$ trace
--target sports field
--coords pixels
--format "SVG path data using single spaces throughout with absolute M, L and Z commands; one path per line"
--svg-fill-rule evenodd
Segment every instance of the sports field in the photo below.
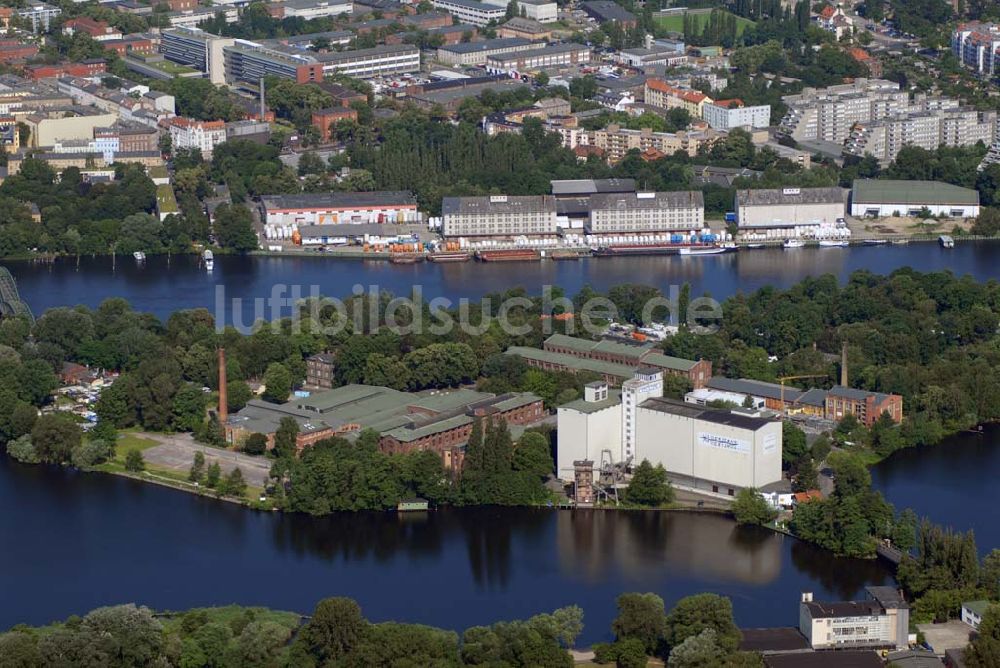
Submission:
M 684 31 L 684 15 L 677 14 L 672 16 L 662 17 L 656 19 L 657 23 L 664 28 L 669 31 L 681 33 Z M 694 10 L 686 13 L 694 18 L 698 32 L 701 32 L 708 23 L 711 10 L 707 9 L 703 10 Z M 741 36 L 744 30 L 755 25 L 753 21 L 742 17 L 735 17 L 736 23 L 737 36 Z M 724 12 L 727 14 L 732 14 L 729 12 Z

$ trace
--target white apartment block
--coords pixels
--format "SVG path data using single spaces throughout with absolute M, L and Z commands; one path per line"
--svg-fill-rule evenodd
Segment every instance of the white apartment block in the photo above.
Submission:
M 479 26 L 485 26 L 491 21 L 503 21 L 506 16 L 506 5 L 501 7 L 472 0 L 431 0 L 434 8 L 443 10 L 451 14 L 461 22 Z
M 986 76 L 993 76 L 999 70 L 997 53 L 1000 48 L 1000 25 L 988 23 L 972 22 L 958 25 L 951 38 L 951 51 L 963 64 L 979 74 Z
M 33 33 L 48 32 L 50 28 L 52 21 L 58 17 L 62 12 L 60 8 L 43 2 L 30 2 L 26 5 L 16 10 L 18 16 L 30 22 Z
M 789 110 L 780 123 L 780 130 L 797 141 L 806 140 L 819 140 L 842 143 L 847 139 L 856 123 L 877 120 L 901 111 L 909 106 L 908 93 L 900 90 L 897 83 L 886 80 L 861 78 L 853 83 L 829 87 L 821 90 L 805 89 L 801 94 L 782 97 Z
M 704 227 L 704 200 L 702 191 L 677 191 L 672 192 L 604 193 L 591 195 L 589 219 L 586 225 L 588 234 L 616 234 L 642 232 L 684 231 L 699 230 Z
M 512 237 L 526 235 L 553 235 L 557 233 L 557 217 L 555 199 L 551 196 L 513 196 L 500 195 L 479 197 L 446 197 L 442 203 L 442 234 L 447 237 L 489 236 Z
M 225 123 L 221 121 L 198 121 L 182 117 L 175 117 L 165 121 L 169 132 L 173 149 L 199 149 L 205 157 L 210 157 L 215 147 L 226 141 Z
M 351 0 L 285 0 L 279 4 L 283 8 L 284 18 L 299 17 L 307 20 L 326 17 L 336 17 L 343 14 L 350 15 L 354 9 Z
M 770 105 L 745 106 L 740 100 L 720 100 L 713 102 L 707 102 L 702 109 L 702 117 L 713 129 L 727 131 L 736 128 L 765 128 L 770 125 L 771 111 Z
M 932 110 L 916 110 L 877 120 L 857 124 L 845 144 L 845 153 L 858 156 L 871 155 L 884 164 L 892 162 L 904 146 L 916 146 L 932 151 L 941 145 L 952 146 L 970 146 L 980 141 L 989 146 L 996 138 L 997 112 L 980 112 L 973 109 L 952 109 Z

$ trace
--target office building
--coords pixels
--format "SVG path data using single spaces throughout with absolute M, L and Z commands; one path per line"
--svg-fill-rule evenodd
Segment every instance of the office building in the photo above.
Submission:
M 223 49 L 234 44 L 235 40 L 214 35 L 197 28 L 175 27 L 161 31 L 160 52 L 170 61 L 193 68 L 206 73 L 208 78 L 213 84 L 220 85 L 225 84 L 225 61 Z
M 506 16 L 506 7 L 501 7 L 472 0 L 432 0 L 433 7 L 449 13 L 462 22 L 478 26 L 485 26 L 492 21 L 501 22 Z
M 589 234 L 610 234 L 701 230 L 704 226 L 704 200 L 702 191 L 675 191 L 669 192 L 608 193 L 590 195 L 589 201 L 590 212 L 586 230 Z
M 517 0 L 517 6 L 519 14 L 523 18 L 541 23 L 555 22 L 558 18 L 558 8 L 557 3 L 551 0 Z M 486 0 L 486 4 L 491 4 L 506 10 L 507 5 L 501 0 Z
M 713 129 L 726 131 L 736 128 L 750 129 L 755 128 L 766 128 L 770 125 L 771 105 L 746 106 L 742 100 L 736 99 L 731 99 L 704 103 L 702 110 L 702 117 Z
M 367 78 L 415 72 L 420 71 L 420 49 L 416 46 L 405 44 L 381 45 L 374 48 L 312 54 L 322 67 L 323 75 L 341 74 L 357 78 Z
M 564 43 L 514 53 L 491 55 L 486 60 L 486 70 L 492 73 L 506 73 L 515 74 L 521 72 L 550 68 L 564 67 L 572 65 L 589 63 L 591 58 L 591 50 L 582 44 Z
M 202 22 L 216 19 L 220 15 L 225 23 L 236 23 L 239 17 L 237 8 L 233 6 L 223 6 L 221 2 L 209 7 L 198 7 L 188 10 L 167 12 L 166 16 L 171 27 L 196 27 Z
M 998 52 L 1000 52 L 1000 26 L 992 23 L 969 22 L 959 24 L 953 32 L 951 38 L 951 50 L 958 60 L 978 74 L 991 78 L 998 70 Z
M 844 190 L 836 187 L 828 188 L 798 188 L 738 190 L 736 194 L 735 205 L 738 226 L 741 231 L 759 231 L 790 228 L 809 225 L 834 226 L 837 220 L 843 217 L 845 212 Z
M 556 235 L 557 229 L 555 199 L 551 196 L 517 196 L 496 195 L 479 197 L 445 197 L 442 203 L 442 234 L 447 237 L 466 237 L 487 236 L 506 237 L 548 235 Z
M 422 220 L 414 195 L 408 191 L 376 191 L 372 192 L 336 192 L 261 196 L 265 224 L 271 226 L 290 226 L 295 229 L 315 225 L 402 223 L 418 223 Z
M 979 191 L 941 182 L 927 181 L 881 180 L 856 179 L 853 184 L 851 199 L 851 215 L 857 217 L 917 216 L 926 210 L 935 216 L 974 218 L 980 213 Z
M 334 17 L 352 14 L 353 6 L 351 0 L 282 0 L 267 5 L 268 10 L 274 17 L 279 19 L 296 17 L 308 20 L 319 18 Z
M 527 39 L 521 38 L 498 38 L 480 41 L 466 42 L 438 47 L 437 52 L 437 60 L 442 63 L 450 65 L 483 65 L 490 56 L 534 49 L 537 45 Z
M 240 83 L 258 86 L 261 79 L 267 76 L 275 76 L 292 79 L 299 83 L 320 82 L 324 77 L 324 67 L 310 54 L 291 53 L 246 40 L 236 39 L 233 44 L 223 46 L 223 61 L 226 82 L 233 84 Z
M 803 593 L 800 608 L 799 629 L 814 650 L 883 649 L 908 649 L 909 623 L 909 606 L 895 587 L 881 586 L 868 586 L 865 601 L 815 602 L 811 593 Z
M 164 122 L 171 139 L 171 145 L 174 150 L 183 149 L 198 149 L 206 159 L 210 157 L 215 147 L 227 140 L 225 121 L 202 121 L 181 117 L 173 117 Z
M 785 96 L 782 99 L 789 109 L 780 124 L 779 131 L 797 141 L 820 140 L 842 144 L 850 136 L 852 129 L 856 123 L 878 120 L 896 113 L 909 107 L 908 91 L 900 90 L 898 83 L 886 80 L 858 78 L 852 83 L 833 86 L 823 89 L 805 88 L 801 94 Z

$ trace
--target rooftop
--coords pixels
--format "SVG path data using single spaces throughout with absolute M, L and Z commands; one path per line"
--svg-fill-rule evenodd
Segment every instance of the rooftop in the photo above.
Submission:
M 841 650 L 829 652 L 809 652 L 766 655 L 763 660 L 767 668 L 883 668 L 884 664 L 876 652 L 868 650 Z
M 864 401 L 873 396 L 877 402 L 881 403 L 892 396 L 884 393 L 874 392 L 836 385 L 828 391 L 828 395 L 849 399 L 856 401 Z
M 642 210 L 659 209 L 689 208 L 693 207 L 701 208 L 705 205 L 702 191 L 696 190 L 694 191 L 683 191 L 628 193 L 602 193 L 591 196 L 590 203 L 592 210 L 629 209 L 638 209 Z
M 625 193 L 636 192 L 636 183 L 634 179 L 577 179 L 575 180 L 551 180 L 552 194 L 556 196 L 562 196 L 591 195 L 599 193 Z
M 523 358 L 561 366 L 574 371 L 588 371 L 617 378 L 624 380 L 630 378 L 634 375 L 635 366 L 620 364 L 598 360 L 577 357 L 573 355 L 561 353 L 556 353 L 529 347 L 514 346 L 507 349 L 504 354 L 515 355 Z
M 838 187 L 827 187 L 823 188 L 797 188 L 738 190 L 736 196 L 740 206 L 764 206 L 800 204 L 842 204 L 844 200 L 844 191 Z
M 796 627 L 779 627 L 777 628 L 764 628 L 742 629 L 742 639 L 739 646 L 740 651 L 765 652 L 800 650 L 808 650 L 810 646 L 808 641 Z
M 993 602 L 986 600 L 975 600 L 962 603 L 962 607 L 970 611 L 980 617 L 984 615 L 988 608 L 995 604 Z
M 646 400 L 640 404 L 641 408 L 674 415 L 681 417 L 709 422 L 717 424 L 756 431 L 775 421 L 735 411 L 706 408 L 684 402 L 671 399 L 654 397 Z
M 555 213 L 555 199 L 551 196 L 543 195 L 541 196 L 493 196 L 471 197 L 445 197 L 442 202 L 442 215 L 477 214 L 485 215 L 489 214 L 516 212 L 523 214 L 532 213 Z
M 293 210 L 315 208 L 342 208 L 371 206 L 375 207 L 401 205 L 416 206 L 416 199 L 410 191 L 374 191 L 372 192 L 342 192 L 310 193 L 279 195 L 265 195 L 261 197 L 261 202 L 268 211 L 289 209 Z
M 616 406 L 620 403 L 621 391 L 616 389 L 609 389 L 607 398 L 603 400 L 589 402 L 581 398 L 562 405 L 559 409 L 566 409 L 588 414 Z
M 852 197 L 854 203 L 921 205 L 927 204 L 948 205 L 979 205 L 979 194 L 977 190 L 964 188 L 947 183 L 932 181 L 882 180 L 858 179 L 853 182 Z
M 712 389 L 780 400 L 782 396 L 782 386 L 779 384 L 749 379 L 734 379 L 717 376 L 709 379 L 706 386 Z M 803 393 L 801 389 L 788 385 L 784 385 L 784 398 L 786 402 L 798 401 Z
M 477 53 L 494 49 L 526 47 L 536 43 L 524 38 L 514 37 L 516 38 L 501 38 L 439 46 L 437 50 L 458 54 Z
M 813 601 L 801 603 L 809 610 L 812 619 L 825 618 L 856 617 L 864 617 L 879 616 L 883 614 L 883 607 L 877 602 L 872 600 L 864 601 L 848 601 L 826 602 Z

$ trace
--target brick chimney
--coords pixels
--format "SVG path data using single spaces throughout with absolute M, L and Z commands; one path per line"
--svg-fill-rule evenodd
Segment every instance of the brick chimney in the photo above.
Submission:
M 219 398 L 218 417 L 221 425 L 225 425 L 228 417 L 227 396 L 226 362 L 224 348 L 220 347 L 218 350 L 218 370 L 219 392 Z

